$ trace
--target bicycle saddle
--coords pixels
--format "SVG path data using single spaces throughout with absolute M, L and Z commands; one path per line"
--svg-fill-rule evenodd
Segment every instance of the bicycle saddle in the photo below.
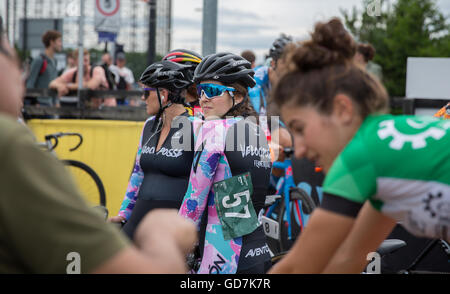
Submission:
M 404 247 L 407 245 L 405 241 L 397 239 L 386 239 L 388 240 L 384 240 L 377 250 L 378 253 L 382 256 L 392 253 L 403 247 Z
M 292 148 L 284 148 L 283 151 L 285 153 L 286 157 L 291 157 L 294 153 L 294 149 Z
M 267 207 L 271 206 L 273 204 L 279 199 L 281 199 L 281 195 L 266 195 L 265 202 L 264 206 Z

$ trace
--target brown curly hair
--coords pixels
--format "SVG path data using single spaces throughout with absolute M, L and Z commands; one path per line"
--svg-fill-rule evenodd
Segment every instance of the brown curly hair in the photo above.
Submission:
M 57 39 L 62 37 L 62 34 L 58 31 L 54 30 L 50 30 L 46 32 L 45 32 L 43 36 L 42 37 L 42 43 L 44 44 L 45 48 L 48 48 L 50 45 L 51 41 L 57 40 Z
M 309 41 L 292 44 L 286 48 L 287 52 L 283 58 L 287 65 L 287 69 L 275 87 L 271 96 L 279 107 L 287 103 L 293 103 L 300 106 L 311 105 L 317 107 L 320 112 L 330 114 L 333 109 L 333 99 L 338 94 L 346 94 L 355 102 L 362 118 L 374 112 L 386 112 L 388 108 L 388 95 L 382 84 L 354 63 L 353 58 L 357 47 L 356 43 L 338 18 L 334 18 L 326 23 L 317 23 Z
M 231 111 L 226 114 L 226 116 L 230 116 L 234 117 L 241 116 L 245 117 L 252 116 L 257 117 L 258 115 L 252 106 L 248 97 L 248 89 L 239 83 L 234 83 L 230 85 L 226 85 L 236 89 L 237 90 L 233 93 L 236 95 L 242 95 L 244 98 L 241 104 L 240 104 L 235 108 Z
M 357 52 L 359 52 L 364 58 L 365 62 L 369 62 L 369 61 L 373 60 L 376 51 L 374 47 L 370 44 L 366 44 L 360 43 L 359 45 L 358 43 Z

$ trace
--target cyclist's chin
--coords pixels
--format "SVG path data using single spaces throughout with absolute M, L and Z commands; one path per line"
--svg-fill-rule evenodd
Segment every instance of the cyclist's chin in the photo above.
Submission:
M 146 111 L 148 115 L 152 116 L 157 114 L 158 113 L 158 109 L 155 108 L 148 105 L 147 106 Z
M 217 118 L 222 117 L 223 115 L 222 113 L 218 113 L 214 108 L 210 107 L 203 107 L 202 110 L 206 119 Z

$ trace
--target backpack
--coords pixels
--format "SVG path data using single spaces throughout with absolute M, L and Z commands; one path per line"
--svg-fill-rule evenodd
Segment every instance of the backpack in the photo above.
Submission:
M 115 78 L 114 74 L 109 70 L 109 68 L 107 64 L 104 63 L 100 65 L 103 69 L 105 73 L 106 79 L 108 83 L 110 91 L 111 90 L 115 90 L 120 88 L 118 87 L 120 86 L 116 85 Z
M 127 82 L 126 82 L 124 77 L 120 76 L 119 79 L 119 81 L 117 85 L 117 89 L 124 90 L 128 89 L 127 88 Z
M 42 56 L 43 62 L 43 63 L 39 72 L 39 75 L 41 75 L 45 72 L 48 65 L 48 63 L 47 58 L 43 55 L 45 54 L 40 54 L 41 58 Z

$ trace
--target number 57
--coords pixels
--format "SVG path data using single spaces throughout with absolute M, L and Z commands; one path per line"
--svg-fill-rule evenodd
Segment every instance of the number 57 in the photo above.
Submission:
M 246 203 L 244 207 L 244 213 L 232 212 L 225 212 L 225 217 L 249 218 L 251 217 L 248 206 L 248 202 L 250 201 L 250 194 L 248 190 L 245 191 L 241 192 L 232 195 L 234 199 L 236 200 L 230 203 L 229 202 L 230 200 L 230 196 L 225 196 L 222 200 L 222 205 L 226 208 L 231 208 L 238 207 L 242 202 L 241 198 L 244 197 L 246 198 Z

